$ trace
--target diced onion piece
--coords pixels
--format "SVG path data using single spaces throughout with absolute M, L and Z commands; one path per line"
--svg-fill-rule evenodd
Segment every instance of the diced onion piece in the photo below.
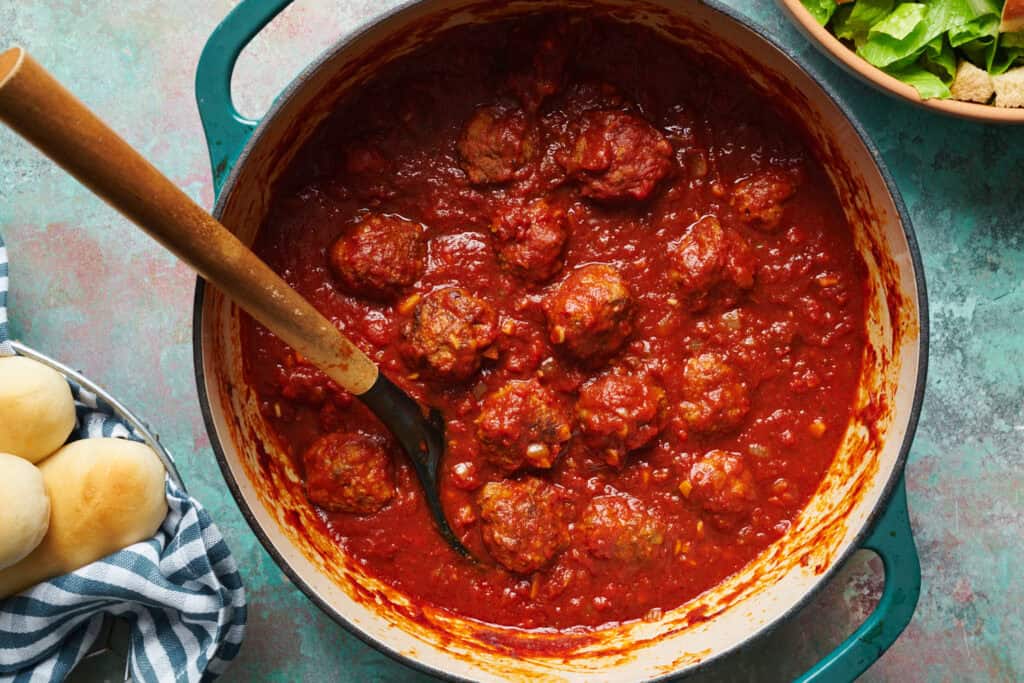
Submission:
M 751 443 L 748 447 L 748 452 L 752 455 L 759 458 L 764 458 L 769 456 L 769 449 L 765 445 L 757 443 Z
M 417 293 L 410 296 L 403 300 L 397 307 L 398 312 L 403 315 L 408 315 L 419 302 L 422 298 L 421 294 Z
M 733 309 L 722 314 L 721 319 L 724 325 L 728 328 L 735 331 L 740 329 L 741 327 L 740 311 L 737 309 Z

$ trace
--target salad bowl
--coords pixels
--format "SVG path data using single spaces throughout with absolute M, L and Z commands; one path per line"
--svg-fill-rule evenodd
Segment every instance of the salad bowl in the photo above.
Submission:
M 950 116 L 982 122 L 1004 124 L 1024 124 L 1024 107 L 1012 108 L 939 96 L 942 86 L 925 75 L 923 83 L 913 77 L 921 71 L 893 75 L 899 72 L 891 67 L 886 70 L 875 66 L 833 33 L 826 25 L 831 15 L 833 0 L 776 0 L 778 4 L 801 31 L 815 46 L 840 67 L 874 88 L 915 105 Z M 960 35 L 961 39 L 970 38 L 974 41 L 998 40 L 990 35 L 998 30 L 999 14 L 985 13 L 983 8 L 969 23 L 968 30 L 975 32 L 970 35 Z M 930 6 L 952 5 L 986 7 L 992 10 L 1002 10 L 1000 0 L 982 0 L 978 3 L 965 3 L 958 0 L 935 0 Z M 893 64 L 901 64 L 915 57 L 909 46 L 906 55 L 895 53 L 891 56 L 901 58 Z M 1024 39 L 1016 62 L 1024 67 Z M 939 28 L 927 25 L 927 15 L 920 29 L 935 32 Z M 869 31 L 880 24 L 884 17 L 879 17 L 877 24 L 861 27 Z M 993 73 L 999 73 L 1006 65 L 993 64 Z M 952 52 L 961 60 L 962 47 Z M 1024 33 L 1017 33 L 1014 37 L 1024 37 Z M 910 42 L 909 34 L 905 41 Z

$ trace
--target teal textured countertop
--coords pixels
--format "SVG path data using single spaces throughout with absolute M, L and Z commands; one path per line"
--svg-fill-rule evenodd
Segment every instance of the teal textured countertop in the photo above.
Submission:
M 1024 446 L 1024 128 L 989 127 L 938 116 L 888 98 L 859 83 L 819 56 L 768 0 L 735 0 L 732 4 L 808 60 L 837 89 L 877 143 L 909 206 L 925 263 L 931 306 L 931 366 L 923 415 L 907 473 L 909 504 L 922 564 L 922 594 L 914 620 L 896 644 L 862 679 L 872 681 L 1014 681 L 1024 678 L 1024 542 Z M 0 126 L 0 228 L 11 255 L 13 336 L 87 373 L 152 424 L 175 456 L 192 492 L 209 507 L 236 555 L 250 596 L 250 627 L 246 644 L 226 680 L 392 681 L 422 678 L 367 647 L 313 607 L 283 575 L 251 533 L 219 475 L 200 414 L 192 368 L 191 311 L 194 278 L 190 271 L 8 130 Z M 195 65 L 207 36 L 234 4 L 226 0 L 49 1 L 0 3 L 0 48 L 19 42 L 201 205 L 212 205 L 210 171 L 192 89 Z M 879 561 L 862 552 L 795 618 L 746 651 L 715 666 L 698 680 L 783 680 L 807 668 L 855 627 L 871 609 L 882 582 Z M 241 59 L 233 83 L 242 112 L 258 116 L 298 70 L 345 32 L 395 2 L 299 0 L 256 39 Z M 115 669 L 92 664 L 79 678 L 116 680 Z

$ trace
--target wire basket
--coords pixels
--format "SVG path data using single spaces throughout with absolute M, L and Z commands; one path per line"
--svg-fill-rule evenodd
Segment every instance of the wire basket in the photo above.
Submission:
M 169 478 L 183 491 L 187 493 L 187 489 L 173 460 L 168 452 L 160 442 L 158 435 L 150 429 L 146 423 L 141 420 L 105 390 L 78 372 L 51 358 L 16 341 L 11 340 L 10 344 L 15 353 L 45 365 L 92 394 L 107 408 L 131 428 L 132 432 L 154 451 L 162 462 Z M 123 680 L 130 681 L 127 643 L 129 636 L 126 622 L 107 614 L 104 620 L 99 637 L 91 650 L 81 661 L 85 662 L 103 656 L 119 655 L 123 653 L 125 660 Z

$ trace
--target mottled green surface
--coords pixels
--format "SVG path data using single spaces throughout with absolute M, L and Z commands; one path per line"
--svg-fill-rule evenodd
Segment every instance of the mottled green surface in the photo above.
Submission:
M 932 363 L 926 403 L 908 474 L 909 501 L 923 563 L 923 593 L 915 619 L 891 651 L 865 676 L 865 680 L 1015 680 L 1024 678 L 1024 598 L 1021 493 L 1024 482 L 1024 321 L 1024 129 L 986 127 L 941 117 L 895 102 L 861 85 L 814 53 L 768 0 L 741 0 L 732 3 L 807 58 L 849 103 L 876 140 L 908 203 L 924 256 L 932 307 Z M 212 510 L 239 560 L 251 600 L 250 636 L 228 680 L 406 680 L 416 676 L 357 641 L 312 607 L 284 577 L 251 534 L 220 478 L 199 413 L 191 360 L 192 274 L 7 130 L 0 130 L 0 228 L 12 252 L 13 333 L 29 344 L 79 367 L 152 422 L 176 456 L 193 492 Z M 212 204 L 210 177 L 192 90 L 194 66 L 206 37 L 233 3 L 223 0 L 153 1 L 73 0 L 38 2 L 0 1 L 0 46 L 20 42 L 203 206 Z M 714 668 L 708 680 L 777 680 L 799 672 L 850 631 L 869 609 L 879 584 L 876 562 L 857 556 L 811 607 L 748 652 Z M 388 3 L 306 1 L 285 12 L 242 58 L 235 81 L 241 108 L 257 115 L 302 65 L 344 32 Z

